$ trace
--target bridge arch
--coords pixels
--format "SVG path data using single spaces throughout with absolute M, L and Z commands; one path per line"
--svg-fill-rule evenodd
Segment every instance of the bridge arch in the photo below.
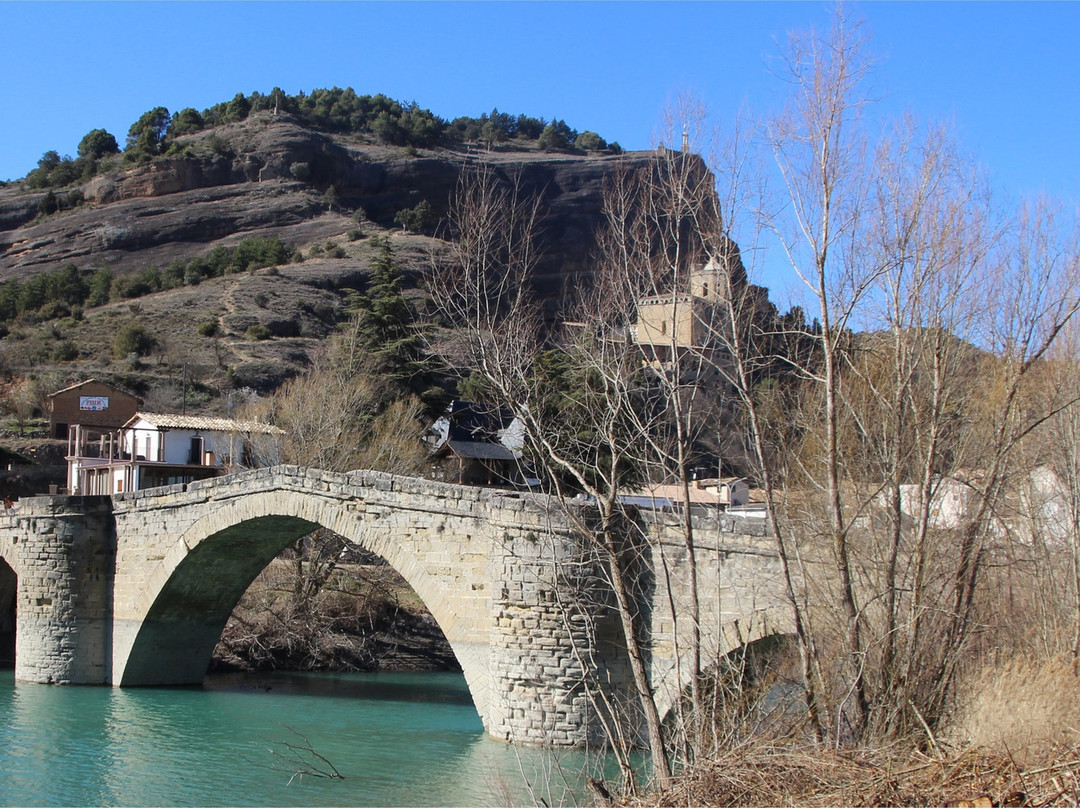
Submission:
M 748 615 L 725 622 L 716 633 L 707 635 L 708 645 L 703 648 L 703 659 L 721 660 L 772 637 L 779 637 L 793 633 L 793 627 L 788 608 L 770 607 L 753 612 Z M 680 698 L 685 698 L 690 690 L 690 683 L 684 673 L 689 670 L 689 654 L 685 653 L 681 673 L 670 659 L 662 672 L 654 670 L 654 693 L 661 720 L 667 720 Z M 715 671 L 715 662 L 710 668 Z
M 583 675 L 586 664 L 596 667 L 616 703 L 629 697 L 630 678 L 618 637 L 605 632 L 610 594 L 602 576 L 592 576 L 587 545 L 558 504 L 545 496 L 458 486 L 367 471 L 343 473 L 280 465 L 192 483 L 98 497 L 36 497 L 25 500 L 17 517 L 0 516 L 0 549 L 18 576 L 18 650 L 15 675 L 18 681 L 122 685 L 198 682 L 232 609 L 252 580 L 288 543 L 322 525 L 386 560 L 413 588 L 439 624 L 463 670 L 476 708 L 489 734 L 509 740 L 560 745 L 584 744 L 600 730 Z M 778 566 L 763 524 L 723 517 L 705 526 L 695 546 L 705 655 L 736 647 L 720 627 L 735 619 L 756 621 L 760 605 L 785 603 Z M 681 535 L 659 517 L 649 529 L 666 550 L 670 595 L 645 585 L 653 574 L 643 567 L 641 594 L 647 616 L 651 674 L 664 713 L 676 702 L 675 655 L 686 650 L 685 579 L 676 549 L 684 545 Z M 752 639 L 742 623 L 742 640 Z
M 432 614 L 458 659 L 479 714 L 487 722 L 489 683 L 485 634 L 490 604 L 456 596 L 455 588 L 473 589 L 450 571 L 450 563 L 430 563 L 430 552 L 417 551 L 427 533 L 436 533 L 443 544 L 454 527 L 445 521 L 388 519 L 378 510 L 357 509 L 355 501 L 311 490 L 279 490 L 254 493 L 203 514 L 174 539 L 146 577 L 146 582 L 128 610 L 115 620 L 113 682 L 120 686 L 194 683 L 202 681 L 214 648 L 233 609 L 256 576 L 291 543 L 319 527 L 330 529 L 358 546 L 381 557 L 403 577 Z
M 15 654 L 17 608 L 18 574 L 12 566 L 4 557 L 0 556 L 0 669 L 14 668 Z

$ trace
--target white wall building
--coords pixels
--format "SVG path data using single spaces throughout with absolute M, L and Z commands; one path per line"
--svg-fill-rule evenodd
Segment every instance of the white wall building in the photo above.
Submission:
M 159 486 L 185 483 L 217 476 L 238 469 L 273 465 L 280 462 L 280 436 L 285 433 L 276 427 L 262 423 L 210 417 L 147 413 L 139 412 L 115 433 L 92 432 L 77 427 L 69 437 L 68 468 L 68 487 L 72 494 L 90 495 L 111 494 Z

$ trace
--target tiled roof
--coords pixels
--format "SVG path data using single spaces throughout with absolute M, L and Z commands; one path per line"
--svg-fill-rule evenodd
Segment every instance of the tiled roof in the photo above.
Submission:
M 125 426 L 129 426 L 139 419 L 144 420 L 159 428 L 190 429 L 204 431 L 233 432 L 273 434 L 285 434 L 283 430 L 275 426 L 254 421 L 237 420 L 225 418 L 138 412 Z

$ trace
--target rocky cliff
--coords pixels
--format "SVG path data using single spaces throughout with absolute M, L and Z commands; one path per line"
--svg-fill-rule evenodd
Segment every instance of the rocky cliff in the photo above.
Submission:
M 120 299 L 64 319 L 28 317 L 0 326 L 0 376 L 33 377 L 45 392 L 91 376 L 113 381 L 164 409 L 221 405 L 223 391 L 251 388 L 264 394 L 308 367 L 321 343 L 342 316 L 343 288 L 364 288 L 371 254 L 367 234 L 389 233 L 395 253 L 408 270 L 426 267 L 430 251 L 438 249 L 438 229 L 423 235 L 405 233 L 394 221 L 396 214 L 426 200 L 436 218 L 443 216 L 463 166 L 470 160 L 487 159 L 508 176 L 517 175 L 527 191 L 542 196 L 545 213 L 540 236 L 544 257 L 534 282 L 551 315 L 557 311 L 569 281 L 588 273 L 601 224 L 604 183 L 622 166 L 645 166 L 652 153 L 613 155 L 550 153 L 524 148 L 474 152 L 464 149 L 419 150 L 379 145 L 359 135 L 338 136 L 307 129 L 290 116 L 261 113 L 240 122 L 178 138 L 168 156 L 141 165 L 125 167 L 121 157 L 84 185 L 54 190 L 55 196 L 83 201 L 49 216 L 38 213 L 46 193 L 12 183 L 0 188 L 0 281 L 27 279 L 72 264 L 88 272 L 106 266 L 117 278 L 207 255 L 217 246 L 231 247 L 252 236 L 276 237 L 299 248 L 303 263 L 223 276 L 134 299 Z M 148 329 L 156 342 L 152 354 L 134 360 L 117 356 L 113 337 L 132 322 Z
M 106 265 L 119 275 L 206 253 L 217 243 L 230 244 L 250 235 L 274 235 L 301 245 L 329 237 L 360 210 L 374 223 L 393 228 L 395 214 L 426 199 L 438 217 L 443 214 L 464 162 L 478 157 L 465 151 L 404 149 L 374 145 L 357 137 L 336 137 L 304 128 L 288 115 L 260 114 L 241 122 L 177 139 L 177 156 L 98 176 L 81 187 L 84 204 L 43 218 L 37 214 L 44 192 L 27 193 L 16 184 L 0 190 L 0 280 L 20 279 L 73 262 L 83 269 Z M 482 158 L 519 173 L 527 190 L 544 196 L 546 212 L 542 235 L 545 259 L 538 282 L 546 295 L 559 293 L 564 276 L 586 270 L 600 220 L 603 183 L 619 162 L 644 163 L 647 153 L 612 156 L 545 153 L 533 150 L 488 152 Z M 337 199 L 326 196 L 332 186 Z

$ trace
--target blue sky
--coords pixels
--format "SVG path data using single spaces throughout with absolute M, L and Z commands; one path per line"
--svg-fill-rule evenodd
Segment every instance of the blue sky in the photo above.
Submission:
M 335 85 L 416 102 L 447 118 L 492 110 L 562 118 L 578 130 L 591 129 L 631 150 L 653 146 L 662 109 L 679 93 L 692 92 L 706 102 L 721 127 L 744 105 L 763 113 L 778 106 L 784 85 L 769 72 L 789 31 L 828 27 L 831 5 L 817 2 L 550 2 L 372 2 L 156 2 L 0 2 L 0 72 L 5 82 L 5 121 L 0 131 L 0 179 L 23 177 L 47 149 L 73 155 L 82 136 L 92 128 L 105 127 L 122 143 L 132 121 L 154 106 L 205 108 L 241 92 L 268 91 L 276 85 L 290 93 Z M 869 2 L 851 6 L 866 22 L 880 65 L 874 76 L 883 115 L 909 110 L 921 118 L 951 122 L 963 145 L 988 168 L 995 183 L 1008 194 L 1047 193 L 1074 205 L 1080 202 L 1080 46 L 1080 3 L 1030 2 Z

